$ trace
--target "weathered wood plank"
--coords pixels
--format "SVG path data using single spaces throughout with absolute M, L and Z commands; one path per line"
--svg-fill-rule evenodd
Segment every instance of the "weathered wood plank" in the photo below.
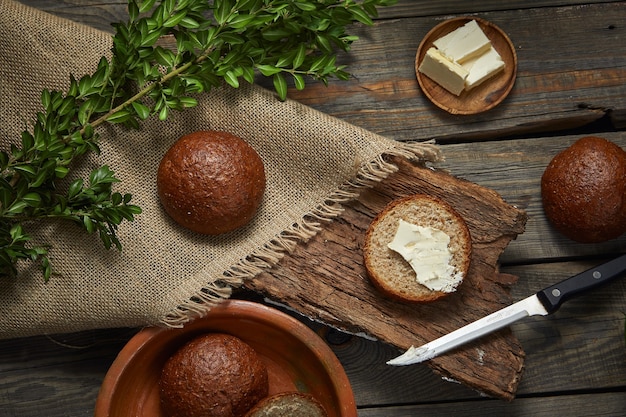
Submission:
M 381 8 L 379 14 L 380 18 L 412 17 L 427 16 L 438 16 L 481 13 L 492 11 L 513 10 L 517 9 L 540 8 L 564 6 L 580 4 L 590 4 L 604 2 L 601 0 L 587 1 L 581 0 L 535 0 L 531 3 L 521 0 L 509 0 L 505 1 L 493 0 L 481 0 L 468 2 L 464 0 L 440 1 L 435 2 L 427 0 L 399 0 L 396 4 L 392 6 Z
M 312 81 L 304 91 L 290 90 L 290 97 L 367 129 L 398 140 L 422 140 L 435 138 L 441 141 L 480 139 L 530 132 L 558 130 L 586 125 L 609 114 L 616 126 L 623 126 L 626 109 L 626 43 L 620 40 L 625 36 L 626 2 L 587 4 L 582 14 L 578 5 L 569 6 L 572 2 L 538 2 L 535 9 L 517 2 L 415 2 L 404 0 L 373 27 L 355 26 L 352 31 L 361 37 L 349 55 L 339 57 L 353 75 L 353 79 L 347 82 L 332 80 L 332 89 Z M 471 116 L 452 116 L 433 106 L 420 91 L 415 77 L 414 60 L 417 47 L 422 37 L 434 26 L 455 9 L 456 15 L 481 10 L 480 16 L 500 26 L 516 44 L 519 64 L 517 82 L 509 97 L 498 107 L 483 114 Z M 48 0 L 24 1 L 50 12 L 106 30 L 111 30 L 109 22 L 125 19 L 125 2 L 79 2 L 87 6 L 78 8 L 72 1 L 55 2 Z M 392 16 L 436 15 L 440 16 L 396 19 Z M 271 80 L 258 79 L 260 84 L 272 89 Z M 548 7 L 558 4 L 563 7 Z
M 504 403 L 491 400 L 473 401 L 467 401 L 439 404 L 430 404 L 415 406 L 398 406 L 364 409 L 359 410 L 359 417 L 413 417 L 417 416 L 424 417 L 436 417 L 447 415 L 458 417 L 476 417 L 505 416 L 530 417 L 577 416 L 621 416 L 626 414 L 626 404 L 623 400 L 624 392 L 589 394 L 581 394 L 518 399 L 513 403 Z
M 481 17 L 498 25 L 507 33 L 517 48 L 518 62 L 518 75 L 516 83 L 508 98 L 496 108 L 481 114 L 469 116 L 451 115 L 437 108 L 421 93 L 415 77 L 414 60 L 419 41 L 443 18 L 418 18 L 381 21 L 372 28 L 359 28 L 360 41 L 354 44 L 351 54 L 344 59 L 354 78 L 347 82 L 333 81 L 332 89 L 316 84 L 300 92 L 291 90 L 290 97 L 370 130 L 398 140 L 421 140 L 434 138 L 440 141 L 479 140 L 492 137 L 578 127 L 599 119 L 608 113 L 620 119 L 626 106 L 626 44 L 623 40 L 626 28 L 621 22 L 626 21 L 626 3 L 586 5 L 582 14 L 579 7 L 546 8 L 480 13 Z
M 515 0 L 503 2 L 496 0 L 482 0 L 469 2 L 462 0 L 439 2 L 434 2 L 427 0 L 400 0 L 393 6 L 379 8 L 379 19 L 399 18 L 466 14 L 493 11 L 551 7 L 599 3 L 603 3 L 607 1 L 599 0 L 535 0 L 530 6 L 526 0 Z M 17 0 L 23 3 L 51 13 L 107 31 L 112 31 L 109 22 L 122 20 L 126 18 L 127 1 L 121 0 L 108 0 L 104 1 L 92 0 Z

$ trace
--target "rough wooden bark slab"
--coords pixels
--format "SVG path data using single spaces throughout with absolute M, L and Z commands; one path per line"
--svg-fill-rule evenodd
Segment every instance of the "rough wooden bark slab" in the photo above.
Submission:
M 400 170 L 349 204 L 343 214 L 305 244 L 300 245 L 274 268 L 247 282 L 246 287 L 286 305 L 307 316 L 350 332 L 363 333 L 403 349 L 429 341 L 511 303 L 509 288 L 518 278 L 498 272 L 498 258 L 508 243 L 524 230 L 526 213 L 507 204 L 496 192 L 427 167 L 418 166 L 402 158 L 394 158 Z M 392 199 L 415 193 L 424 193 L 439 196 L 453 206 L 465 219 L 471 232 L 473 244 L 472 263 L 468 277 L 454 294 L 430 304 L 406 304 L 385 298 L 370 284 L 363 265 L 361 248 L 365 231 L 373 217 Z M 524 353 L 520 343 L 509 330 L 503 330 L 428 362 L 429 366 L 438 373 L 488 395 L 508 400 L 513 399 L 523 369 Z

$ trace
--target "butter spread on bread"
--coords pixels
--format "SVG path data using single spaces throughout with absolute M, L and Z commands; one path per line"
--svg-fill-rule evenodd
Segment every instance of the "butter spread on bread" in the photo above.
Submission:
M 371 282 L 383 295 L 400 301 L 420 303 L 433 301 L 452 293 L 430 288 L 416 279 L 416 273 L 410 264 L 397 252 L 389 247 L 397 233 L 399 221 L 403 221 L 413 225 L 440 231 L 450 238 L 446 245 L 450 255 L 448 263 L 454 268 L 452 273 L 459 281 L 453 288 L 458 289 L 462 280 L 466 277 L 470 266 L 472 242 L 469 230 L 463 218 L 448 203 L 437 197 L 423 194 L 416 194 L 394 200 L 382 209 L 370 224 L 365 236 L 363 248 L 364 265 Z M 441 245 L 440 239 L 435 239 L 436 245 Z M 428 245 L 434 244 L 430 238 Z M 403 234 L 403 228 L 399 233 Z M 425 265 L 417 265 L 421 268 Z
M 450 236 L 441 230 L 426 226 L 419 226 L 400 219 L 393 241 L 387 246 L 401 255 L 411 266 L 415 272 L 416 281 L 434 291 L 453 292 L 462 281 L 463 277 L 450 263 L 452 255 L 449 248 Z

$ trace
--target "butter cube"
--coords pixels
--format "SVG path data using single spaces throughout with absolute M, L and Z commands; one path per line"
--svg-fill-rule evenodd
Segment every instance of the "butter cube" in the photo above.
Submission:
M 470 90 L 501 71 L 505 68 L 505 64 L 498 52 L 491 46 L 487 52 L 464 63 L 462 67 L 468 71 L 469 73 L 465 81 L 465 89 Z
M 458 96 L 465 89 L 465 80 L 470 73 L 460 65 L 448 59 L 435 48 L 429 48 L 423 60 L 417 70 L 427 76 L 447 90 L 451 93 Z
M 433 42 L 434 46 L 444 55 L 450 60 L 462 64 L 467 61 L 486 52 L 491 47 L 491 43 L 478 24 L 475 20 L 471 21 Z

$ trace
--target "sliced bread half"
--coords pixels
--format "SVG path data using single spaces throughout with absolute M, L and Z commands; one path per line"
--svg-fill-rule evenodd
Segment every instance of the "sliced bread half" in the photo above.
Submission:
M 398 300 L 410 302 L 430 302 L 454 292 L 469 271 L 471 255 L 471 238 L 469 230 L 463 218 L 446 202 L 433 196 L 418 194 L 395 200 L 388 204 L 371 223 L 366 233 L 363 251 L 364 263 L 371 281 L 378 290 L 387 296 Z M 418 277 L 416 271 L 402 255 L 387 246 L 394 240 L 401 220 L 416 226 L 435 229 L 444 233 L 450 238 L 447 246 L 449 257 L 447 268 L 454 276 L 456 283 L 447 290 L 433 290 L 418 282 L 422 277 Z
M 324 408 L 318 400 L 310 394 L 295 392 L 285 392 L 269 396 L 257 403 L 244 417 L 328 417 Z

